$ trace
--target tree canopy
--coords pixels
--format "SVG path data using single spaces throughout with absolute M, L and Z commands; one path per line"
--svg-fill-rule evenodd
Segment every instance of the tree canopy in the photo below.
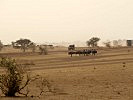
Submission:
M 21 45 L 20 46 L 23 51 L 24 53 L 25 51 L 25 50 L 29 48 L 31 45 L 32 44 L 34 43 L 30 40 L 28 39 L 20 39 L 15 42 L 17 45 Z
M 96 37 L 93 37 L 87 41 L 87 46 L 91 47 L 95 47 L 98 46 L 98 42 L 100 41 L 100 38 Z

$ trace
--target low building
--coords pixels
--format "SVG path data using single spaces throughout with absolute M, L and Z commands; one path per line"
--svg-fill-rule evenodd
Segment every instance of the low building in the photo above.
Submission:
M 133 46 L 133 40 L 127 40 L 127 46 Z

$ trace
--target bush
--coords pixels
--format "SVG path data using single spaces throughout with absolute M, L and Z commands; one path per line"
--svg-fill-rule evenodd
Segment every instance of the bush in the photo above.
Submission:
M 103 43 L 106 47 L 111 48 L 111 41 L 105 41 L 107 42 L 103 42 Z
M 6 72 L 5 73 L 5 74 L 0 75 L 0 89 L 1 89 L 3 94 L 5 94 L 5 96 L 16 96 L 14 95 L 18 92 L 19 93 L 22 89 L 20 86 L 22 82 L 24 75 L 23 77 L 24 71 L 20 65 L 16 64 L 15 60 L 14 59 L 6 58 L 2 58 L 0 62 L 0 66 L 4 68 Z
M 43 54 L 46 55 L 48 54 L 48 51 L 46 47 L 40 47 L 42 46 L 39 47 L 40 53 L 42 56 Z
M 30 74 L 26 73 L 26 70 L 19 64 L 17 64 L 15 60 L 10 58 L 1 58 L 0 63 L 0 67 L 4 68 L 4 72 L 1 76 L 0 74 L 0 88 L 2 92 L 5 96 L 12 97 L 16 96 L 17 93 L 23 95 L 28 96 L 29 92 L 28 89 L 26 93 L 22 93 L 22 89 L 23 90 L 26 88 L 24 87 L 28 87 L 29 83 L 41 78 L 42 80 L 38 82 L 42 83 L 43 86 L 40 87 L 47 86 L 49 90 L 50 91 L 51 91 L 50 88 L 50 83 L 45 79 L 44 79 L 38 75 L 34 77 L 30 77 Z M 44 89 L 42 87 L 40 91 L 42 95 L 42 92 L 44 92 Z M 25 78 L 26 75 L 26 80 L 25 82 L 23 81 Z

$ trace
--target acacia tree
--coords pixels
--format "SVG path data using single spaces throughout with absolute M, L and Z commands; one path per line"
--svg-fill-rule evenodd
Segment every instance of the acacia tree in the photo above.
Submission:
M 32 40 L 26 39 L 20 39 L 15 42 L 17 45 L 21 45 L 20 46 L 24 53 L 26 50 L 26 48 L 27 50 L 30 46 L 32 42 L 30 41 Z
M 100 41 L 100 38 L 96 37 L 92 37 L 88 42 L 87 40 L 87 46 L 91 47 L 95 47 L 98 46 L 98 42 Z

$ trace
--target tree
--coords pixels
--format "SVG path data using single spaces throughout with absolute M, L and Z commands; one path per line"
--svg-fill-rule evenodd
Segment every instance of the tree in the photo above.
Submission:
M 123 41 L 120 39 L 118 39 L 118 45 L 120 48 L 123 44 Z
M 107 41 L 102 43 L 104 44 L 104 45 L 109 48 L 111 47 L 111 41 Z
M 48 53 L 47 47 L 45 46 L 41 46 L 40 44 L 39 48 L 41 56 L 42 54 L 47 55 Z
M 113 46 L 118 47 L 118 41 L 117 40 L 113 40 Z
M 116 47 L 121 47 L 125 44 L 125 40 L 117 39 L 119 40 L 113 40 L 113 46 Z
M 13 60 L 9 58 L 1 58 L 0 64 L 0 68 L 1 67 L 5 68 L 5 74 L 0 75 L 0 88 L 5 96 L 16 96 L 14 95 L 18 92 L 19 94 L 20 92 L 24 87 L 22 86 L 21 88 L 20 86 L 22 82 L 24 75 L 23 77 L 24 71 L 25 70 L 21 69 L 21 66 L 17 64 L 16 64 L 15 60 Z M 29 81 L 29 79 L 27 79 L 27 81 L 24 86 L 26 86 Z
M 15 42 L 13 42 L 11 43 L 13 48 L 16 49 L 20 49 L 22 47 L 20 45 Z
M 36 80 L 40 83 L 39 86 L 40 90 L 40 94 L 38 95 L 41 95 L 44 91 L 45 88 L 43 87 L 47 87 L 50 92 L 52 92 L 50 84 L 47 80 L 43 78 L 38 75 L 34 77 L 31 77 L 29 73 L 26 72 L 25 68 L 21 65 L 16 63 L 15 59 L 7 58 L 1 58 L 0 61 L 0 68 L 1 66 L 4 70 L 5 68 L 4 74 L 3 72 L 0 76 L 0 89 L 5 96 L 12 97 L 16 96 L 16 94 L 20 94 L 25 96 L 29 96 L 28 95 L 30 91 L 28 90 L 27 90 L 25 94 L 23 90 L 27 87 L 28 88 L 28 85 L 35 81 Z
M 91 41 L 88 41 L 86 42 L 88 47 L 91 47 Z
M 87 44 L 90 48 L 90 46 L 93 47 L 99 46 L 98 45 L 99 40 L 100 42 L 100 38 L 96 37 L 92 37 L 88 42 L 87 40 Z
M 2 50 L 3 46 L 2 42 L 0 40 L 0 52 Z
M 24 53 L 26 50 L 26 48 L 27 50 L 30 46 L 32 42 L 28 39 L 19 39 L 21 40 L 17 40 L 15 43 L 18 45 L 20 45 L 20 46 Z
M 31 42 L 29 47 L 32 49 L 33 54 L 35 52 L 36 48 L 36 44 L 32 42 L 32 44 Z

